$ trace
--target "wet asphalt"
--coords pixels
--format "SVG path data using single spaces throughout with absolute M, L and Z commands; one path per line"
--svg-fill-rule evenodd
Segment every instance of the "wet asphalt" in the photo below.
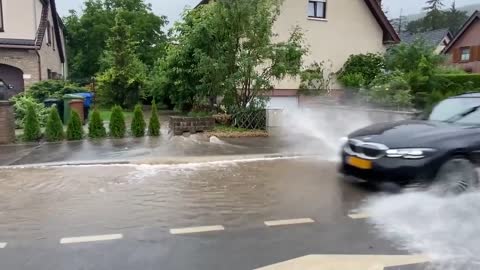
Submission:
M 365 199 L 376 195 L 375 191 L 344 182 L 336 173 L 336 163 L 318 158 L 300 158 L 296 159 L 273 159 L 237 162 L 233 161 L 169 165 L 164 164 L 144 165 L 69 166 L 28 168 L 3 168 L 0 172 L 0 243 L 6 243 L 6 247 L 0 249 L 0 269 L 18 270 L 157 269 L 200 269 L 211 270 L 220 269 L 239 270 L 252 269 L 310 254 L 406 254 L 393 243 L 382 238 L 366 220 L 349 218 L 348 214 L 360 206 Z M 45 162 L 52 161 L 69 156 L 73 160 L 81 159 L 80 154 L 75 155 L 75 145 L 63 144 L 26 150 L 13 164 L 23 164 L 38 160 Z M 127 148 L 119 144 L 118 149 L 120 158 L 139 158 L 154 152 L 157 156 L 165 146 Z M 60 244 L 61 239 L 73 237 L 120 234 L 122 239 L 71 244 Z M 172 235 L 170 229 L 212 225 L 223 226 L 224 230 L 183 235 Z M 235 146 L 208 146 L 217 151 L 222 148 L 226 153 L 252 153 L 252 148 L 237 141 Z M 310 218 L 314 223 L 267 227 L 264 221 L 295 219 Z M 90 150 L 101 158 L 116 158 L 114 151 L 106 152 L 102 145 L 89 144 Z M 277 152 L 277 145 L 264 141 L 261 145 L 272 152 Z M 176 149 L 179 156 L 189 151 L 190 146 Z M 209 153 L 206 146 L 193 154 Z M 419 266 L 388 269 L 423 269 Z M 169 153 L 175 153 L 175 148 L 168 148 Z M 50 152 L 48 160 L 41 157 Z M 151 142 L 141 141 L 142 146 Z M 55 153 L 50 147 L 58 147 Z

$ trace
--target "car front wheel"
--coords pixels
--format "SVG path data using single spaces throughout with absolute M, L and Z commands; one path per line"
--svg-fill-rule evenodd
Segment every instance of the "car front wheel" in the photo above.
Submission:
M 476 169 L 474 165 L 469 160 L 464 158 L 457 157 L 449 160 L 442 165 L 436 175 L 433 185 L 433 190 L 442 194 L 458 194 L 466 191 L 470 189 L 478 188 L 479 184 L 478 174 Z

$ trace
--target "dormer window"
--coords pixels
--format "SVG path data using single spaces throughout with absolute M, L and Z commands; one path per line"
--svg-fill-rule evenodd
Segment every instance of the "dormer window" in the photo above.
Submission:
M 309 0 L 308 5 L 308 16 L 309 18 L 313 18 L 326 19 L 326 5 L 327 0 Z

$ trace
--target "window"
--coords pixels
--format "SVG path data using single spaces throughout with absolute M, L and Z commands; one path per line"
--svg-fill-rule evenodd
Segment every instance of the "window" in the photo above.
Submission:
M 50 47 L 52 40 L 52 34 L 51 29 L 50 22 L 47 22 L 47 29 L 46 27 L 47 33 L 47 45 L 49 45 Z
M 3 5 L 2 0 L 0 0 L 0 32 L 4 32 L 4 25 L 3 20 L 4 22 L 3 15 Z
M 463 61 L 470 61 L 470 47 L 464 47 L 466 48 L 461 48 L 460 51 L 461 56 L 460 60 Z
M 309 0 L 308 7 L 308 17 L 313 18 L 318 18 L 325 19 L 326 17 L 326 1 L 328 0 Z

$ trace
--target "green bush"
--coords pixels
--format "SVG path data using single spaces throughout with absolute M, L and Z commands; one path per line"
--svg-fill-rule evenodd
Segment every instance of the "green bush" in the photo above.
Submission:
M 67 139 L 71 141 L 76 140 L 81 140 L 83 137 L 83 128 L 81 120 L 79 115 L 76 111 L 72 110 L 71 114 L 72 114 L 69 122 L 67 128 Z
M 480 74 L 439 74 L 441 75 L 436 75 L 437 78 L 441 78 L 449 81 L 453 83 L 461 85 L 466 88 L 471 88 L 470 90 L 480 89 Z
M 64 136 L 63 124 L 60 118 L 57 108 L 55 106 L 51 108 L 50 107 L 50 111 L 46 126 L 45 133 L 46 140 L 50 142 L 54 142 L 63 140 Z
M 106 130 L 105 128 L 99 112 L 96 108 L 92 113 L 91 118 L 89 122 L 89 137 L 93 139 L 100 138 L 105 138 L 107 134 L 106 135 Z
M 28 107 L 32 106 L 37 115 L 38 121 L 40 126 L 44 126 L 46 122 L 48 115 L 48 110 L 44 107 L 43 103 L 39 103 L 34 99 L 21 94 L 16 96 L 15 96 L 10 99 L 14 103 L 15 123 L 17 128 L 24 128 L 24 121 Z
M 153 102 L 152 105 L 151 117 L 149 122 L 148 131 L 149 136 L 159 136 L 160 134 L 160 123 L 158 118 L 158 114 L 157 107 L 155 102 Z
M 379 54 L 368 53 L 368 54 L 351 55 L 345 63 L 341 70 L 338 73 L 338 77 L 339 81 L 343 83 L 346 76 L 350 76 L 353 74 L 359 74 L 362 76 L 363 80 L 366 85 L 370 84 L 375 78 L 377 75 L 381 74 L 385 67 L 384 57 Z M 350 86 L 349 84 L 345 86 Z
M 31 105 L 28 105 L 24 121 L 24 126 L 25 124 L 23 139 L 28 142 L 38 141 L 41 137 L 41 133 L 40 126 L 37 113 L 36 114 L 35 107 Z
M 366 82 L 361 73 L 354 73 L 350 74 L 347 74 L 341 77 L 340 81 L 344 87 L 351 88 L 358 89 L 366 85 Z
M 133 120 L 132 118 L 131 127 L 131 131 L 133 136 L 136 137 L 141 137 L 145 136 L 145 132 L 146 124 L 144 118 L 142 107 L 141 105 L 136 105 L 134 111 Z
M 62 80 L 46 80 L 48 81 L 43 81 L 36 83 L 29 87 L 29 88 L 26 92 L 28 96 L 34 98 L 38 102 L 42 102 L 46 99 L 51 98 L 57 98 L 62 99 L 63 95 L 68 94 L 84 92 L 88 92 L 88 89 L 79 86 L 70 82 Z
M 362 99 L 371 104 L 384 107 L 399 109 L 410 108 L 412 105 L 413 97 L 411 93 L 409 85 L 403 73 L 398 71 L 377 76 L 368 89 L 360 89 L 360 95 Z
M 115 138 L 122 138 L 125 136 L 126 130 L 126 126 L 123 112 L 120 106 L 114 106 L 112 109 L 110 121 L 109 126 L 110 135 Z

